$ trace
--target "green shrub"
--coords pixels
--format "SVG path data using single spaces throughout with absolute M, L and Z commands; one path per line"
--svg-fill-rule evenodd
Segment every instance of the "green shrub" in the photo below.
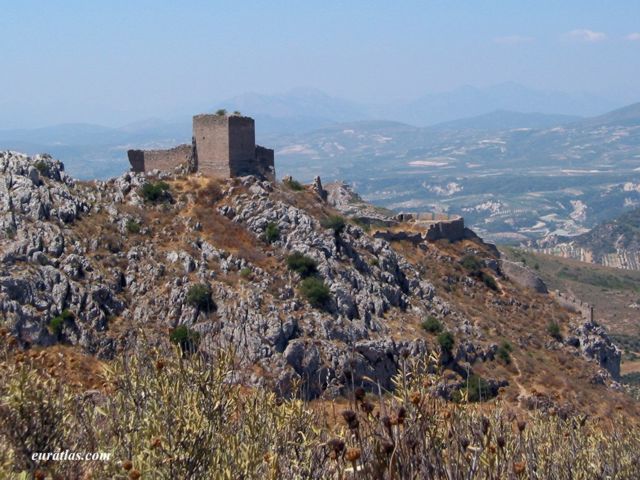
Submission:
M 61 336 L 65 322 L 73 319 L 74 317 L 72 313 L 68 310 L 64 309 L 61 314 L 56 316 L 51 319 L 48 325 L 49 332 L 53 335 L 59 338 Z
M 452 333 L 448 331 L 443 331 L 437 336 L 437 341 L 443 353 L 447 354 L 451 354 L 455 341 L 454 337 Z
M 550 336 L 559 341 L 562 339 L 561 331 L 560 326 L 555 320 L 553 320 L 548 323 L 547 327 L 547 331 Z
M 335 235 L 339 235 L 344 229 L 346 224 L 345 220 L 342 216 L 336 215 L 333 215 L 321 220 L 321 226 L 324 228 L 333 230 Z
M 313 259 L 304 255 L 299 252 L 294 252 L 286 258 L 287 267 L 291 270 L 299 274 L 304 278 L 309 277 L 317 273 L 317 262 Z
M 422 328 L 426 331 L 430 333 L 439 333 L 442 331 L 443 327 L 442 323 L 438 319 L 433 316 L 429 316 L 422 324 Z
M 5 228 L 5 234 L 8 239 L 14 239 L 16 236 L 17 232 L 15 228 L 15 227 L 10 226 Z
M 215 304 L 212 299 L 211 287 L 207 284 L 197 284 L 190 287 L 187 293 L 186 302 L 190 305 L 206 312 L 215 311 Z
M 276 241 L 280 238 L 280 231 L 278 225 L 274 222 L 269 222 L 265 230 L 265 238 L 268 243 L 272 243 Z
M 34 167 L 38 170 L 40 174 L 45 175 L 47 174 L 48 170 L 48 164 L 43 160 L 39 160 L 34 163 Z
M 370 265 L 373 266 L 379 266 L 379 260 L 376 258 L 372 258 L 369 262 Z
M 200 338 L 199 332 L 195 331 L 184 325 L 180 325 L 170 332 L 170 341 L 180 347 L 183 353 L 187 353 L 194 352 L 197 348 Z
M 466 394 L 467 402 L 478 402 L 483 400 L 487 400 L 490 396 L 489 386 L 485 379 L 475 374 L 471 374 L 467 380 L 467 386 L 463 390 Z
M 296 191 L 300 191 L 304 190 L 304 189 L 303 185 L 299 182 L 292 178 L 283 181 L 284 184 L 292 190 Z
M 498 291 L 498 286 L 495 280 L 492 276 L 488 274 L 482 273 L 481 277 L 483 282 L 486 286 L 492 290 L 497 291 Z
M 223 108 L 221 109 L 219 109 L 214 113 L 218 116 L 223 116 L 227 115 L 227 110 Z
M 498 348 L 497 353 L 498 358 L 506 364 L 511 364 L 511 359 L 510 355 L 513 349 L 511 345 L 507 340 L 503 340 Z
M 251 269 L 247 267 L 240 269 L 239 273 L 241 277 L 246 278 L 250 277 L 252 273 Z
M 126 228 L 127 232 L 132 234 L 136 234 L 140 233 L 141 228 L 140 224 L 136 221 L 132 219 L 129 219 L 126 224 Z
M 470 272 L 474 272 L 478 271 L 482 268 L 482 264 L 479 258 L 474 255 L 469 254 L 469 255 L 464 256 L 460 262 L 463 267 Z
M 168 193 L 169 187 L 168 183 L 162 181 L 146 183 L 141 187 L 140 193 L 144 200 L 148 202 L 155 203 L 167 200 L 169 197 Z
M 325 306 L 331 297 L 329 288 L 322 279 L 315 277 L 308 277 L 302 281 L 299 288 L 300 292 L 311 305 L 319 308 Z

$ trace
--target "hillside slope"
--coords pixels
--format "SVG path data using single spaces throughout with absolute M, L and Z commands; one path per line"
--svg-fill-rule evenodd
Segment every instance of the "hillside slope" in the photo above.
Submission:
M 177 173 L 156 178 L 127 173 L 106 182 L 78 183 L 64 173 L 62 164 L 46 156 L 31 158 L 14 153 L 0 155 L 0 219 L 1 229 L 0 318 L 20 349 L 42 349 L 59 343 L 108 363 L 126 353 L 136 339 L 162 348 L 182 324 L 188 333 L 201 353 L 213 357 L 220 348 L 233 350 L 243 367 L 236 380 L 248 386 L 266 386 L 285 396 L 300 393 L 307 398 L 337 398 L 358 384 L 369 390 L 393 388 L 392 379 L 406 357 L 420 358 L 439 351 L 442 368 L 448 373 L 432 392 L 452 399 L 471 373 L 486 379 L 485 399 L 494 396 L 521 408 L 554 407 L 605 415 L 618 405 L 636 416 L 636 407 L 611 377 L 617 375 L 620 357 L 603 330 L 556 304 L 552 297 L 519 287 L 502 275 L 495 249 L 472 235 L 458 242 L 401 240 L 390 243 L 373 236 L 373 230 L 339 218 L 340 212 L 318 194 L 319 185 L 299 189 L 295 183 L 273 184 L 250 177 L 224 181 Z M 442 341 L 421 326 L 428 319 L 454 335 L 446 353 Z M 559 325 L 560 334 L 553 339 L 546 330 L 551 320 Z

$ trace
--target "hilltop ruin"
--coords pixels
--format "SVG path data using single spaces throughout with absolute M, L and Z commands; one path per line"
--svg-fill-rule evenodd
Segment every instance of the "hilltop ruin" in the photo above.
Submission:
M 186 165 L 192 171 L 219 178 L 230 178 L 248 175 L 254 175 L 271 181 L 275 181 L 274 151 L 255 144 L 255 123 L 253 118 L 239 115 L 215 114 L 201 114 L 193 117 L 193 130 L 192 145 L 186 144 L 163 150 L 146 150 L 132 149 L 127 152 L 132 171 L 141 172 L 156 170 L 168 171 Z

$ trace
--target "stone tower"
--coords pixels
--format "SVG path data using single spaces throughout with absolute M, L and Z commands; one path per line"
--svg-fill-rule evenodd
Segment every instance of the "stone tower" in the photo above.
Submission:
M 172 149 L 147 151 L 139 150 L 129 150 L 128 155 L 133 171 L 168 170 L 182 164 L 188 163 L 198 172 L 208 176 L 223 178 L 229 178 L 248 175 L 256 175 L 272 181 L 275 181 L 274 154 L 273 150 L 256 145 L 255 140 L 255 124 L 253 118 L 237 115 L 200 114 L 193 117 L 193 138 L 192 145 L 183 145 Z

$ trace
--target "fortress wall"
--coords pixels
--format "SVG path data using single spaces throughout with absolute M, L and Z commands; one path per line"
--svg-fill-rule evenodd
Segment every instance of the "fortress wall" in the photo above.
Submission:
M 192 158 L 192 145 L 184 144 L 173 148 L 165 150 L 130 150 L 127 152 L 132 171 L 139 172 L 150 171 L 156 169 L 166 171 L 170 171 L 179 166 L 190 163 Z
M 231 176 L 231 171 L 229 161 L 229 151 L 230 153 L 228 121 L 230 117 L 204 114 L 193 116 L 193 134 L 196 147 L 197 171 L 201 172 L 206 175 L 227 178 Z

